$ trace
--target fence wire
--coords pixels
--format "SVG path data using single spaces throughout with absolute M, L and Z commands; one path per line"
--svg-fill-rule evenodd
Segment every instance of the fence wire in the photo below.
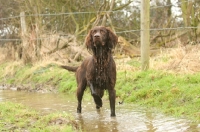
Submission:
M 31 17 L 29 18 L 36 17 L 51 17 L 60 16 L 75 15 L 92 14 L 97 14 L 97 11 L 93 12 L 68 12 L 64 13 L 46 14 L 31 14 L 23 16 L 25 17 Z M 195 30 L 199 28 L 195 27 L 191 27 L 193 26 L 188 27 L 176 26 L 177 27 L 163 28 L 158 28 L 160 27 L 154 28 L 147 29 L 152 32 L 163 31 L 176 30 L 178 31 L 182 30 L 195 29 Z M 123 26 L 121 30 L 116 30 L 116 34 L 120 35 L 125 34 L 131 33 L 134 34 L 138 34 L 143 30 L 140 30 L 140 26 L 138 26 L 134 29 L 128 29 L 124 30 Z M 10 19 L 18 19 L 19 22 L 20 20 L 20 15 L 18 16 L 13 16 L 5 18 L 0 18 L 0 26 L 3 28 L 1 29 L 5 29 L 10 27 L 5 27 L 5 23 L 9 23 Z M 194 0 L 186 0 L 184 1 L 175 3 L 167 5 L 159 6 L 153 6 L 149 8 L 152 10 L 154 10 L 171 6 L 179 5 L 186 2 L 191 2 Z M 19 38 L 4 38 L 0 36 L 0 41 L 6 42 L 11 41 L 21 41 L 21 39 Z M 100 11 L 103 13 L 111 13 L 115 14 L 120 13 L 126 13 L 129 11 L 123 10 L 119 10 L 117 11 Z M 49 37 L 39 37 L 37 40 L 39 39 L 40 40 L 49 39 Z M 82 34 L 79 36 L 85 37 L 86 35 L 87 34 Z M 0 30 L 0 34 L 4 34 L 2 33 L 6 31 Z M 140 10 L 139 8 L 135 8 L 135 10 L 139 9 Z M 200 1 L 200 0 L 196 0 L 196 1 Z M 32 39 L 32 40 L 36 40 L 36 39 Z M 56 23 L 55 25 L 52 26 L 56 26 Z M 55 29 L 57 28 L 55 27 L 54 27 Z M 58 32 L 57 30 L 56 32 Z
M 79 14 L 87 14 L 91 13 L 89 14 L 95 14 L 99 12 L 97 11 L 93 12 L 71 12 L 63 13 L 47 14 L 35 14 L 25 15 L 25 17 L 29 17 L 40 16 L 55 16 L 64 15 Z M 154 6 L 150 7 L 150 11 L 152 9 L 162 8 L 166 7 L 175 6 L 175 4 L 180 5 L 183 3 L 189 2 L 193 2 L 193 0 L 186 0 L 184 1 L 183 1 L 171 4 L 158 6 Z M 5 20 L 9 19 L 20 18 L 20 15 L 16 16 L 13 16 L 5 18 L 0 18 L 0 20 Z M 124 10 L 118 10 L 116 11 L 102 11 L 100 12 L 107 13 L 111 13 L 124 12 Z M 199 2 L 200 0 L 196 0 L 195 2 Z M 136 8 L 139 9 L 140 11 L 140 8 Z
M 175 28 L 163 28 L 149 29 L 149 31 L 157 31 L 172 30 L 178 30 L 193 29 L 197 29 L 197 27 L 179 27 Z M 119 32 L 115 32 L 115 33 L 120 35 L 122 33 L 139 32 L 140 32 L 145 30 L 141 30 L 137 29 L 139 30 L 128 30 Z M 0 41 L 6 41 L 4 42 L 8 41 L 6 42 L 13 41 L 21 41 L 21 39 L 1 39 L 0 37 Z M 40 38 L 40 37 L 36 39 L 31 39 L 34 40 L 40 40 L 49 39 L 49 37 L 44 37 Z M 84 37 L 87 35 L 85 34 L 86 35 L 81 35 Z

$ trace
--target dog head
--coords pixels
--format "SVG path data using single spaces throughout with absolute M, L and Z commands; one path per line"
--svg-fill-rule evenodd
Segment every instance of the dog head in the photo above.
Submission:
M 118 38 L 109 28 L 102 26 L 98 26 L 94 27 L 94 28 L 90 30 L 86 38 L 86 45 L 88 49 L 92 49 L 93 50 L 97 47 L 109 47 L 107 48 L 112 49 L 116 46 L 118 39 Z

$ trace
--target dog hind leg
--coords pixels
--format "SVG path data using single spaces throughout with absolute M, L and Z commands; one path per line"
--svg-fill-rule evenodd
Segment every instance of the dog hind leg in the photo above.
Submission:
M 77 89 L 77 96 L 78 104 L 77 109 L 77 113 L 81 113 L 82 108 L 81 104 L 82 106 L 82 98 L 84 93 L 85 87 L 86 89 L 86 84 L 82 85 L 80 83 Z

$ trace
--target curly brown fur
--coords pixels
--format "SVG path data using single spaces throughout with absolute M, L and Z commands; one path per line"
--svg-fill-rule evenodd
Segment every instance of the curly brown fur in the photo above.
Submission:
M 110 29 L 102 26 L 97 26 L 90 30 L 86 38 L 86 45 L 88 49 L 92 51 L 92 56 L 85 59 L 79 67 L 77 67 L 61 66 L 61 67 L 70 71 L 72 71 L 76 72 L 77 87 L 77 95 L 78 103 L 77 112 L 80 113 L 82 108 L 81 106 L 83 94 L 85 89 L 86 89 L 86 86 L 89 86 L 93 97 L 96 104 L 96 108 L 98 109 L 102 106 L 102 102 L 101 98 L 102 98 L 104 94 L 104 90 L 108 90 L 111 112 L 111 116 L 115 116 L 115 103 L 116 93 L 114 87 L 115 87 L 116 79 L 116 65 L 112 56 L 112 49 L 116 46 L 118 38 L 117 37 Z

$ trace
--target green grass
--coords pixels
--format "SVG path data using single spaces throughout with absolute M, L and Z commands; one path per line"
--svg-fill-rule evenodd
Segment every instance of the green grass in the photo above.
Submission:
M 75 75 L 73 72 L 69 72 L 66 70 L 62 69 L 55 65 L 50 64 L 40 67 L 36 66 L 32 66 L 28 65 L 21 67 L 20 65 L 16 66 L 9 63 L 8 64 L 4 64 L 0 66 L 0 83 L 3 84 L 11 84 L 20 85 L 31 84 L 33 88 L 37 86 L 38 85 L 49 85 L 53 87 L 57 90 L 61 92 L 70 92 L 68 91 L 74 92 L 76 89 L 76 84 Z M 8 67 L 10 68 L 5 68 Z M 11 72 L 10 70 L 11 68 Z
M 161 71 L 150 70 L 146 71 L 128 72 L 122 71 L 118 71 L 118 75 L 116 87 L 117 92 L 117 96 L 123 100 L 127 103 L 134 103 L 143 106 L 152 108 L 156 108 L 160 110 L 164 113 L 172 115 L 179 117 L 183 116 L 195 121 L 199 122 L 200 120 L 200 73 L 183 75 L 163 72 Z
M 43 115 L 40 113 L 36 111 L 26 107 L 20 104 L 17 104 L 9 102 L 1 102 L 0 105 L 0 131 L 24 131 L 39 132 L 50 132 L 54 131 L 67 132 L 79 131 L 79 127 L 77 123 L 74 120 L 71 115 L 68 114 L 63 112 L 64 113 L 54 113 Z
M 181 74 L 169 73 L 165 71 L 152 70 L 144 71 L 132 71 L 120 70 L 122 71 L 117 71 L 116 94 L 118 98 L 122 100 L 126 103 L 132 103 L 150 108 L 155 108 L 163 112 L 163 113 L 172 115 L 178 117 L 185 117 L 194 121 L 200 122 L 200 73 L 190 74 Z M 77 87 L 74 73 L 65 70 L 60 68 L 55 65 L 49 64 L 41 66 L 32 66 L 28 65 L 23 67 L 19 64 L 14 64 L 7 63 L 0 65 L 0 84 L 30 84 L 34 87 L 39 84 L 44 85 L 49 85 L 54 87 L 57 91 L 62 92 L 74 93 Z M 134 63 L 134 61 L 131 61 L 130 64 Z

